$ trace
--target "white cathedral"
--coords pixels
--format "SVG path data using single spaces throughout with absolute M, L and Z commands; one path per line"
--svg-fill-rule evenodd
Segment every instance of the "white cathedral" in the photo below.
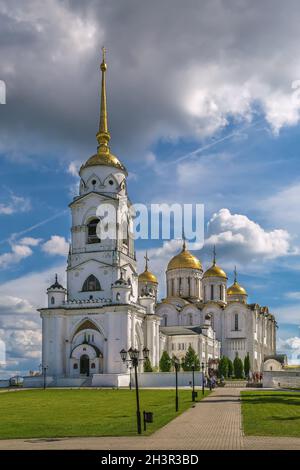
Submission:
M 74 198 L 70 205 L 72 215 L 71 242 L 67 265 L 67 288 L 63 287 L 57 280 L 48 288 L 48 306 L 39 310 L 42 318 L 42 362 L 49 376 L 65 379 L 98 378 L 95 382 L 102 385 L 114 383 L 109 377 L 128 376 L 127 366 L 121 360 L 120 353 L 122 349 L 137 348 L 140 352 L 147 346 L 152 366 L 158 368 L 163 350 L 180 359 L 184 357 L 189 346 L 193 347 L 202 363 L 209 364 L 224 354 L 233 360 L 237 354 L 242 359 L 249 353 L 252 372 L 261 371 L 265 356 L 274 356 L 276 349 L 276 320 L 266 307 L 247 303 L 247 291 L 238 283 L 236 273 L 233 285 L 227 287 L 228 276 L 216 263 L 215 253 L 212 265 L 205 272 L 199 259 L 189 252 L 184 239 L 181 252 L 171 259 L 166 269 L 166 298 L 158 302 L 158 284 L 156 276 L 149 271 L 147 254 L 144 272 L 138 275 L 134 247 L 134 241 L 129 230 L 126 235 L 103 239 L 99 238 L 97 227 L 99 220 L 97 209 L 106 203 L 113 204 L 117 213 L 115 223 L 117 233 L 124 222 L 131 227 L 131 204 L 127 194 L 127 170 L 118 158 L 111 153 L 109 145 L 110 137 L 107 124 L 106 91 L 106 65 L 103 53 L 100 118 L 97 153 L 89 158 L 81 167 L 79 172 L 80 178 L 79 195 Z M 140 373 L 144 369 L 140 361 Z

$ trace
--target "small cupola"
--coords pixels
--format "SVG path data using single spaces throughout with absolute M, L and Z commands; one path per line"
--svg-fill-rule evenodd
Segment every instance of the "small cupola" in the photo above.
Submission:
M 55 308 L 61 306 L 62 306 L 66 299 L 67 290 L 58 282 L 58 277 L 56 273 L 55 275 L 55 282 L 47 289 L 48 299 L 48 307 L 51 308 Z
M 138 276 L 138 287 L 139 297 L 143 297 L 145 295 L 151 295 L 155 297 L 157 300 L 158 282 L 157 278 L 148 268 L 148 263 L 149 259 L 146 250 L 145 261 L 145 268 L 143 272 Z
M 115 281 L 115 282 L 112 286 L 112 299 L 113 303 L 122 304 L 129 304 L 131 299 L 132 286 L 131 285 L 124 277 L 123 273 L 121 270 L 121 275 L 119 279 Z
M 227 276 L 225 272 L 222 268 L 217 265 L 216 260 L 216 250 L 214 245 L 213 254 L 213 261 L 211 266 L 204 272 L 202 280 L 203 285 L 204 297 L 204 301 L 207 302 L 211 301 L 224 303 L 226 302 L 227 282 Z
M 237 271 L 235 266 L 234 275 L 234 283 L 227 290 L 227 297 L 228 301 L 238 301 L 246 304 L 248 295 L 244 287 L 243 287 L 238 283 L 237 278 Z

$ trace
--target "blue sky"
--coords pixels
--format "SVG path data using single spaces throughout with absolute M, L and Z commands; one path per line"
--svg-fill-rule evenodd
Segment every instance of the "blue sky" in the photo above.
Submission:
M 134 203 L 201 203 L 205 204 L 206 246 L 197 253 L 205 268 L 210 263 L 212 244 L 216 244 L 218 262 L 227 272 L 231 282 L 234 265 L 238 265 L 239 279 L 249 292 L 249 301 L 269 306 L 278 320 L 278 350 L 286 352 L 292 361 L 300 359 L 300 245 L 299 234 L 300 164 L 299 153 L 300 131 L 300 101 L 299 97 L 300 61 L 298 57 L 300 6 L 291 0 L 288 13 L 280 3 L 267 1 L 259 8 L 251 2 L 217 1 L 189 2 L 189 8 L 183 10 L 180 2 L 158 2 L 159 18 L 155 13 L 155 7 L 128 0 L 126 12 L 120 1 L 109 7 L 103 2 L 62 2 L 54 1 L 46 4 L 29 0 L 26 12 L 21 1 L 2 2 L 0 9 L 0 77 L 7 85 L 7 103 L 0 106 L 0 337 L 7 345 L 8 361 L 2 375 L 39 368 L 41 342 L 40 321 L 35 309 L 45 304 L 45 290 L 56 272 L 64 279 L 67 244 L 70 234 L 70 217 L 68 205 L 77 189 L 77 167 L 95 152 L 99 109 L 99 56 L 102 43 L 107 46 L 109 126 L 112 138 L 111 148 L 127 167 L 129 174 L 129 194 Z M 178 243 L 138 241 L 136 246 L 141 270 L 143 251 L 148 248 L 151 259 L 151 269 L 159 275 L 163 296 L 164 271 L 168 261 L 178 248 Z M 167 17 L 170 28 L 164 28 Z

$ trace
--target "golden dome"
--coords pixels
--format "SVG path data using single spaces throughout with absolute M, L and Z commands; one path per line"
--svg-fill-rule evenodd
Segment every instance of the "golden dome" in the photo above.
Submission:
M 182 250 L 182 251 L 177 255 L 172 258 L 168 264 L 167 271 L 174 269 L 186 269 L 184 268 L 202 270 L 202 266 L 200 260 L 193 255 L 187 250 L 186 251 L 185 243 Z
M 237 281 L 235 281 L 234 284 L 227 289 L 227 295 L 246 295 L 247 297 L 247 293 L 246 291 L 243 287 L 239 285 Z
M 85 164 L 82 165 L 81 169 L 88 167 L 97 165 L 112 166 L 121 170 L 127 173 L 125 166 L 119 161 L 119 159 L 108 151 L 109 152 L 99 152 L 88 159 Z
M 204 273 L 203 278 L 214 277 L 218 277 L 222 278 L 227 279 L 227 276 L 223 269 L 218 266 L 215 263 Z
M 141 282 L 145 282 L 145 283 L 149 282 L 158 284 L 158 282 L 157 278 L 154 274 L 147 270 L 146 270 L 138 276 L 138 281 Z

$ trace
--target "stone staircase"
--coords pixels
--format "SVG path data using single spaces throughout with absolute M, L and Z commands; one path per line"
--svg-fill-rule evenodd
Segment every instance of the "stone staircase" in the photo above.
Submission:
M 247 384 L 247 380 L 233 380 L 231 381 L 225 381 L 225 387 L 228 388 L 246 388 Z
M 80 386 L 81 387 L 91 387 L 92 385 L 92 378 L 94 377 L 90 376 L 88 377 L 84 380 Z

